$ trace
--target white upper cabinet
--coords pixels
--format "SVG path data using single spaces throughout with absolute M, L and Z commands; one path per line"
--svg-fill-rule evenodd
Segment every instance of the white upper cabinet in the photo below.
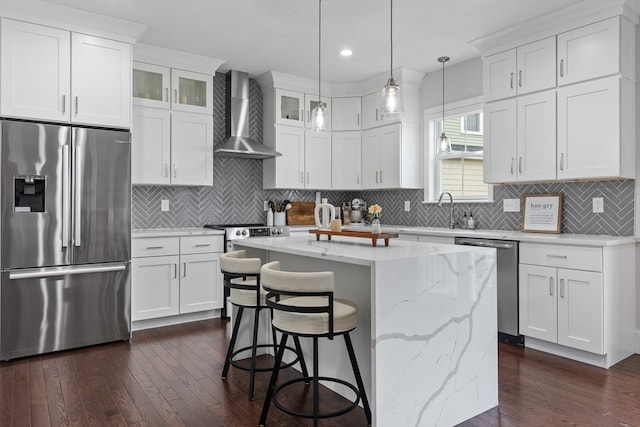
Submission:
M 331 133 L 327 132 L 318 133 L 307 130 L 305 132 L 305 143 L 304 148 L 305 156 L 305 166 L 304 187 L 310 189 L 331 189 Z
M 350 97 L 346 98 L 332 98 L 332 131 L 352 131 L 361 129 L 361 124 L 362 104 L 361 97 Z
M 319 100 L 317 95 L 306 94 L 304 95 L 305 101 L 305 128 L 310 129 L 312 128 L 311 119 L 311 115 L 314 108 L 318 106 Z M 321 99 L 326 108 L 326 115 L 325 119 L 327 124 L 328 129 L 332 129 L 332 108 L 331 99 L 323 96 Z
M 132 150 L 132 183 L 136 184 L 157 185 L 171 185 L 171 177 L 169 173 L 171 165 L 171 113 L 167 110 L 152 108 L 146 108 L 134 105 L 132 117 L 132 138 L 131 142 Z
M 486 102 L 552 88 L 556 85 L 555 69 L 556 59 L 556 37 L 549 37 L 544 39 L 524 45 L 520 47 L 486 57 L 483 62 L 483 78 L 484 94 Z
M 131 106 L 131 46 L 126 43 L 94 37 L 82 34 L 72 33 L 72 73 L 71 77 L 72 99 L 72 109 L 71 118 L 72 122 L 80 123 L 130 128 Z
M 133 104 L 149 107 L 169 109 L 170 105 L 171 94 L 170 90 L 171 68 L 157 65 L 133 61 L 133 83 L 132 88 Z
M 302 127 L 286 126 L 271 126 L 274 132 L 272 138 L 273 138 L 272 147 L 283 155 L 275 158 L 265 159 L 263 162 L 263 184 L 265 188 L 284 188 L 299 189 L 304 188 L 304 163 L 305 159 L 304 154 L 304 142 L 305 132 Z M 272 136 L 269 134 L 265 134 L 265 137 Z
M 3 18 L 0 23 L 1 27 L 0 43 L 0 114 L 4 116 L 34 118 L 56 121 L 70 121 L 70 101 L 71 93 L 70 32 L 62 30 Z
M 294 91 L 279 89 L 275 89 L 275 124 L 302 127 L 304 127 L 304 101 L 305 103 L 304 93 Z
M 400 186 L 401 176 L 400 178 L 401 169 L 400 165 L 401 153 L 401 128 L 399 124 L 396 124 L 368 130 L 363 132 L 362 151 L 362 175 L 363 187 L 372 189 L 391 188 L 396 188 Z
M 177 69 L 171 69 L 171 91 L 172 95 L 171 102 L 171 106 L 173 110 L 206 114 L 213 114 L 213 75 L 204 74 Z
M 131 44 L 3 18 L 0 56 L 2 78 L 0 85 L 0 113 L 4 116 L 126 128 L 130 128 L 131 106 Z
M 558 89 L 558 139 L 557 150 L 559 179 L 611 178 L 635 178 L 636 137 L 635 132 L 635 84 L 624 78 L 612 76 Z
M 213 117 L 207 115 L 179 112 L 173 111 L 171 123 L 171 183 L 175 185 L 208 186 L 213 186 Z
M 346 131 L 344 132 L 332 132 L 332 148 L 331 152 L 332 158 L 331 164 L 332 178 L 332 189 L 353 190 L 361 188 L 361 174 L 362 132 L 356 131 Z
M 566 32 L 558 34 L 558 82 L 560 86 L 615 74 L 620 74 L 635 81 L 635 26 L 626 19 L 618 16 Z
M 401 118 L 387 119 L 382 119 L 380 112 L 380 92 L 376 92 L 363 97 L 362 98 L 362 129 L 368 129 L 376 127 L 399 122 Z

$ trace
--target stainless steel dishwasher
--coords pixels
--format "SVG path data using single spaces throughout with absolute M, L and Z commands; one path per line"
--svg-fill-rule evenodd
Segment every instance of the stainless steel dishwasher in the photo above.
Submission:
M 497 291 L 498 323 L 498 338 L 502 341 L 520 345 L 524 345 L 524 336 L 519 334 L 519 306 L 518 283 L 518 241 L 497 240 L 478 238 L 456 237 L 455 244 L 494 248 L 497 250 Z

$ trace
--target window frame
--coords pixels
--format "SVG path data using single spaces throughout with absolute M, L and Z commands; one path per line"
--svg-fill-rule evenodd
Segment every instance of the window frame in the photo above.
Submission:
M 474 157 L 474 152 L 462 153 L 457 153 L 450 156 L 440 156 L 437 152 L 436 148 L 437 135 L 436 122 L 442 120 L 442 105 L 424 109 L 423 143 L 424 161 L 424 202 L 429 203 L 436 203 L 440 193 L 440 181 L 439 183 L 441 159 L 451 158 Z M 454 116 L 463 116 L 467 113 L 471 113 L 484 110 L 484 101 L 482 96 L 478 96 L 458 101 L 448 103 L 444 105 L 444 113 L 445 119 Z M 456 197 L 453 202 L 470 203 L 493 203 L 493 185 L 488 184 L 487 198 L 476 198 L 478 196 Z M 470 134 L 479 134 L 476 132 L 466 132 Z
M 476 113 L 470 112 L 471 114 L 467 114 L 462 116 L 461 115 L 462 119 L 460 123 L 460 132 L 464 134 L 477 135 L 484 135 L 483 122 L 482 118 L 479 118 L 478 123 L 479 121 L 478 125 L 479 131 L 475 131 L 467 130 L 466 127 L 466 117 L 472 114 L 474 114 L 482 115 L 482 113 Z M 446 109 L 445 111 L 445 116 L 446 114 Z

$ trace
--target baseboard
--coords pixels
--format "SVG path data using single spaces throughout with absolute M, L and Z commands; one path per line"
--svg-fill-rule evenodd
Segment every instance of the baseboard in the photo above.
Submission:
M 169 316 L 152 319 L 141 320 L 132 322 L 131 327 L 132 331 L 144 330 L 145 329 L 174 325 L 196 321 L 216 318 L 220 317 L 220 309 L 205 311 L 173 316 Z
M 640 354 L 640 329 L 636 329 L 635 334 L 635 352 L 636 354 Z

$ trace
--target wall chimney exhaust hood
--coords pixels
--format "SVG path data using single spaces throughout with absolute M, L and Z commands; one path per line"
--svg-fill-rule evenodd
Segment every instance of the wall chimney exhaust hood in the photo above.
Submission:
M 263 159 L 281 156 L 281 153 L 271 149 L 265 145 L 254 140 L 249 137 L 249 78 L 247 73 L 231 70 L 226 75 L 226 95 L 225 99 L 226 115 L 226 120 L 225 127 L 227 139 L 215 150 L 216 155 L 227 157 L 236 157 L 254 159 Z

